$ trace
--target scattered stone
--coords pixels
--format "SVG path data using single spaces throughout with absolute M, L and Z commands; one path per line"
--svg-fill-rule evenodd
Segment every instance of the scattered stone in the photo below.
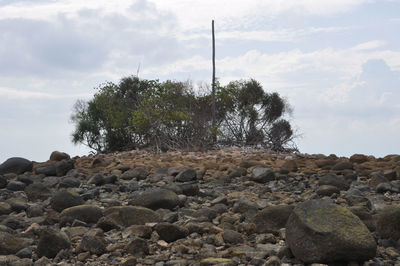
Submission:
M 102 175 L 99 173 L 95 173 L 97 174 L 93 174 L 90 178 L 89 177 L 88 184 L 92 184 L 98 186 L 100 186 L 104 184 L 104 180 Z
M 6 215 L 12 212 L 12 208 L 11 205 L 6 202 L 0 202 L 0 215 Z
M 286 205 L 279 205 L 267 207 L 259 212 L 252 218 L 251 222 L 255 224 L 256 230 L 259 233 L 273 233 L 277 234 L 280 228 L 285 227 L 286 223 L 294 208 L 294 206 Z
M 84 204 L 84 200 L 76 193 L 71 191 L 65 190 L 61 190 L 56 193 L 51 199 L 50 203 L 52 208 L 58 212 L 60 212 L 65 209 L 71 207 Z
M 48 258 L 55 258 L 59 251 L 60 251 L 64 249 L 69 249 L 71 245 L 71 244 L 68 238 L 65 234 L 53 230 L 47 229 L 43 230 L 40 236 L 36 252 L 37 253 L 39 257 L 45 256 Z
M 325 185 L 329 185 L 334 186 L 341 190 L 348 190 L 350 186 L 349 185 L 345 180 L 341 178 L 334 174 L 328 174 L 321 177 L 320 178 L 318 183 L 320 186 Z
M 224 231 L 222 235 L 223 240 L 227 243 L 232 244 L 237 244 L 245 242 L 242 236 L 239 232 L 232 230 L 224 230 Z
M 74 220 L 78 220 L 87 223 L 96 223 L 103 215 L 102 211 L 99 207 L 91 205 L 77 205 L 79 206 L 75 206 L 67 208 L 62 211 L 60 215 L 60 222 L 63 226 L 64 225 L 68 223 L 72 223 Z
M 85 234 L 82 238 L 78 249 L 82 250 L 83 251 L 87 251 L 91 253 L 92 254 L 100 255 L 106 252 L 106 242 L 104 238 L 103 232 L 99 230 L 93 230 L 95 231 L 90 231 Z
M 143 207 L 135 206 L 114 206 L 116 207 L 111 207 L 105 210 L 105 216 L 109 217 L 117 224 L 126 227 L 133 225 L 143 225 L 147 223 L 152 223 L 159 222 L 160 218 L 158 214 L 151 210 Z
M 15 191 L 23 191 L 25 189 L 26 185 L 25 183 L 19 181 L 13 180 L 9 181 L 6 187 L 8 190 Z
M 0 165 L 0 174 L 4 174 L 13 173 L 18 175 L 23 173 L 32 171 L 33 165 L 32 161 L 19 157 L 14 157 L 8 159 Z
M 155 210 L 162 208 L 165 209 L 172 209 L 179 205 L 179 199 L 176 193 L 170 190 L 162 189 L 154 189 L 143 192 L 128 203 L 131 205 L 141 206 Z
M 396 241 L 400 239 L 400 204 L 396 204 L 385 207 L 382 211 L 378 216 L 377 224 L 377 228 L 376 229 L 382 238 L 390 238 Z
M 324 200 L 309 200 L 296 206 L 289 218 L 286 227 L 286 241 L 295 257 L 306 263 L 345 261 L 364 261 L 374 257 L 376 254 L 376 242 L 368 229 L 361 220 L 347 209 Z
M 125 248 L 125 252 L 136 256 L 141 257 L 145 255 L 149 254 L 149 249 L 146 240 L 136 237 L 129 242 Z
M 42 183 L 34 183 L 26 187 L 24 191 L 30 201 L 41 200 L 45 200 L 50 197 L 52 196 L 52 191 Z
M 263 167 L 255 167 L 252 171 L 252 176 L 251 180 L 261 183 L 267 183 L 267 182 L 275 180 L 275 175 L 274 173 L 271 169 Z
M 29 239 L 25 238 L 18 237 L 15 235 L 6 232 L 0 231 L 0 255 L 4 255 L 13 254 L 17 253 L 20 250 L 30 245 L 33 241 Z
M 320 196 L 332 196 L 330 195 L 337 193 L 335 194 L 340 194 L 340 189 L 338 187 L 330 185 L 321 185 L 316 191 L 316 193 Z
M 186 237 L 189 231 L 185 228 L 183 228 L 174 224 L 166 223 L 160 223 L 156 225 L 155 230 L 159 235 L 161 239 L 167 242 L 172 242 L 182 238 Z
M 175 177 L 175 181 L 180 182 L 187 182 L 191 181 L 196 180 L 197 174 L 195 170 L 193 169 L 187 169 L 182 171 Z

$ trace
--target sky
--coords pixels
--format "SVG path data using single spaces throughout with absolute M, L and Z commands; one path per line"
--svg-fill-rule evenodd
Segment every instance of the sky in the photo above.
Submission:
M 71 137 L 74 126 L 70 120 L 74 103 L 79 99 L 90 100 L 97 86 L 107 81 L 117 82 L 123 77 L 139 74 L 139 78 L 150 79 L 191 81 L 195 84 L 211 83 L 211 21 L 215 19 L 216 49 L 216 75 L 223 86 L 233 80 L 253 78 L 260 82 L 267 93 L 275 91 L 287 98 L 294 110 L 290 120 L 300 137 L 296 141 L 301 153 L 347 156 L 358 153 L 379 157 L 400 152 L 400 0 L 249 0 L 245 1 L 205 0 L 197 1 L 175 0 L 0 0 L 0 163 L 11 157 L 17 156 L 36 161 L 46 161 L 54 150 L 64 151 L 73 156 L 87 155 L 90 151 L 86 146 L 72 144 Z

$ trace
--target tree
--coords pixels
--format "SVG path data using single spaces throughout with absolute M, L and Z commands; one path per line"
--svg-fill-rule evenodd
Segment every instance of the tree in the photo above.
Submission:
M 87 102 L 79 101 L 75 104 L 74 111 L 71 117 L 75 127 L 72 137 L 73 143 L 82 143 L 99 152 L 106 152 L 126 150 L 145 147 L 152 147 L 158 150 L 182 149 L 189 150 L 207 149 L 216 144 L 227 145 L 261 145 L 277 151 L 283 151 L 293 148 L 293 131 L 289 122 L 282 117 L 291 110 L 287 102 L 276 93 L 266 93 L 258 82 L 253 80 L 231 82 L 226 86 L 222 86 L 216 81 L 215 88 L 215 100 L 216 104 L 215 119 L 212 110 L 212 95 L 200 95 L 195 93 L 190 82 L 143 80 L 132 76 L 121 79 L 118 84 L 110 83 L 105 83 L 99 86 L 93 98 Z

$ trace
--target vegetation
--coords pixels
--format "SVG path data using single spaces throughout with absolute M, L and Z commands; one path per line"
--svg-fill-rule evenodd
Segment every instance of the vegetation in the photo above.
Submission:
M 76 102 L 71 119 L 75 125 L 75 130 L 72 135 L 74 143 L 82 143 L 99 152 L 107 152 L 149 147 L 164 151 L 174 149 L 196 150 L 209 148 L 215 145 L 259 145 L 277 151 L 297 150 L 293 140 L 294 136 L 292 127 L 288 121 L 282 118 L 291 111 L 289 104 L 277 93 L 266 93 L 258 82 L 254 80 L 234 81 L 225 86 L 216 85 L 216 125 L 212 126 L 211 99 L 210 94 L 203 94 L 195 93 L 192 86 L 189 82 L 146 80 L 131 76 L 122 79 L 118 84 L 106 83 L 99 86 L 93 98 L 87 102 L 80 100 Z M 212 138 L 217 134 L 217 142 Z

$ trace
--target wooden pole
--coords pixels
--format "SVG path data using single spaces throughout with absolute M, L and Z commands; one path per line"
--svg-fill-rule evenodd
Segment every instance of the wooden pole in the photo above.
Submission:
M 212 20 L 212 64 L 213 68 L 212 77 L 212 119 L 213 135 L 213 139 L 215 143 L 217 139 L 216 130 L 216 101 L 215 96 L 216 98 L 215 77 L 215 43 L 214 24 L 214 20 Z

